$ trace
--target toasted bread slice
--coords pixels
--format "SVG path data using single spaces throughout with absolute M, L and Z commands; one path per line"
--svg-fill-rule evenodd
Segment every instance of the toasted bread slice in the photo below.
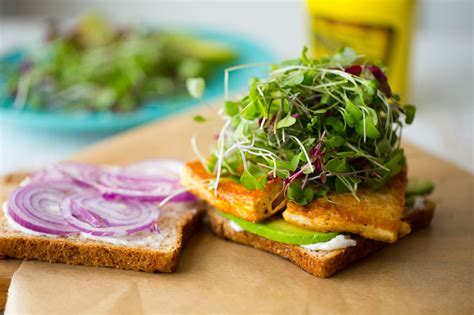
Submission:
M 316 231 L 325 232 L 333 231 L 336 232 L 348 232 L 361 235 L 366 238 L 392 243 L 398 239 L 398 232 L 400 228 L 402 214 L 404 210 L 407 181 L 406 170 L 403 170 L 381 189 L 376 191 L 361 187 L 356 194 L 361 201 L 356 200 L 351 193 L 338 194 L 334 193 L 329 195 L 328 199 L 323 198 L 319 198 L 305 206 L 298 205 L 289 201 L 286 209 L 283 213 L 284 219 L 293 224 L 302 226 Z
M 316 276 L 325 278 L 331 276 L 361 259 L 388 245 L 387 243 L 364 238 L 355 235 L 352 238 L 357 241 L 355 246 L 331 251 L 319 251 L 306 249 L 300 246 L 286 244 L 270 240 L 254 234 L 244 231 L 237 231 L 232 228 L 229 220 L 220 215 L 216 209 L 211 207 L 208 211 L 212 231 L 217 235 L 223 238 L 269 252 L 280 256 L 287 259 L 309 273 Z M 433 216 L 435 206 L 433 202 L 426 200 L 425 207 L 421 209 L 412 210 L 407 212 L 403 219 L 407 223 L 409 224 L 412 232 L 425 227 L 429 225 Z
M 271 180 L 267 183 L 265 191 L 257 190 L 249 190 L 239 183 L 229 179 L 224 178 L 220 180 L 216 195 L 213 189 L 209 189 L 209 180 L 213 180 L 214 176 L 208 172 L 199 161 L 195 161 L 186 163 L 181 178 L 181 184 L 191 192 L 211 205 L 223 211 L 234 215 L 251 222 L 257 222 L 262 220 L 283 209 L 286 204 L 285 200 L 280 201 L 276 205 L 274 201 L 282 189 L 282 183 L 280 179 Z
M 167 205 L 161 209 L 158 224 L 160 236 L 156 243 L 141 242 L 147 239 L 147 235 L 135 235 L 128 237 L 129 240 L 143 243 L 143 245 L 135 244 L 116 245 L 98 240 L 73 236 L 57 238 L 42 236 L 30 235 L 14 229 L 9 225 L 2 211 L 0 211 L 0 259 L 10 257 L 15 258 L 80 265 L 100 266 L 151 272 L 172 272 L 176 270 L 181 252 L 185 241 L 190 235 L 204 213 L 204 204 L 199 202 L 189 206 Z M 9 175 L 0 179 L 2 190 L 2 203 L 6 200 L 7 196 L 27 175 L 26 173 Z

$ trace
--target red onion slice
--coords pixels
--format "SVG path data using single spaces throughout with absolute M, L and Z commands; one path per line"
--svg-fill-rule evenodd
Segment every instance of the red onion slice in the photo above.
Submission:
M 66 176 L 53 167 L 46 167 L 32 174 L 29 178 L 31 182 L 42 182 L 50 180 L 62 180 L 66 178 Z
M 24 184 L 12 193 L 4 211 L 11 223 L 28 230 L 42 234 L 66 236 L 82 232 L 97 236 L 122 236 L 145 230 L 157 231 L 158 207 L 148 201 L 193 201 L 197 198 L 185 191 L 179 184 L 179 175 L 184 163 L 174 160 L 147 160 L 124 168 L 116 167 L 101 167 L 89 164 L 75 163 L 63 163 L 48 167 L 32 175 L 29 182 Z
M 97 181 L 99 185 L 95 186 L 102 192 L 105 197 L 110 199 L 123 197 L 124 198 L 130 198 L 145 201 L 161 201 L 171 195 L 176 194 L 172 201 L 190 201 L 195 200 L 195 197 L 189 193 L 183 190 L 178 181 L 164 178 L 152 180 L 146 180 L 134 179 L 122 176 L 120 172 L 116 173 L 110 172 L 103 172 L 99 177 Z
M 97 236 L 122 236 L 146 230 L 151 231 L 157 231 L 157 219 L 159 214 L 158 207 L 152 203 L 133 201 L 135 200 L 106 200 L 97 192 L 90 191 L 75 194 L 68 197 L 61 202 L 60 207 L 64 218 L 68 224 L 82 232 Z
M 55 165 L 54 164 L 54 168 L 66 177 L 72 179 L 77 180 L 84 183 L 89 180 L 92 181 L 102 172 L 102 168 L 98 166 L 92 164 L 80 163 L 59 163 Z
M 140 167 L 136 166 L 134 170 L 142 169 L 142 173 L 138 172 L 134 174 L 129 169 L 115 168 L 76 167 L 72 168 L 65 164 L 58 164 L 57 167 L 62 173 L 66 174 L 76 181 L 86 184 L 96 189 L 105 197 L 109 199 L 120 198 L 130 199 L 130 198 L 143 201 L 161 201 L 171 195 L 175 195 L 170 201 L 194 201 L 195 197 L 191 194 L 183 190 L 179 183 L 179 171 L 175 171 L 174 175 L 170 170 L 171 165 L 182 167 L 183 163 L 172 160 L 164 160 L 162 174 L 168 174 L 168 177 L 163 177 L 156 175 L 146 175 L 142 176 L 145 166 L 153 164 L 154 170 L 154 174 L 158 174 L 158 166 L 160 159 L 146 162 Z
M 130 177 L 123 174 L 121 170 L 111 170 L 107 171 L 103 171 L 96 179 L 97 184 L 110 189 L 137 191 L 138 192 L 145 191 L 161 190 L 163 194 L 165 194 L 174 191 L 172 190 L 176 188 L 174 186 L 178 185 L 176 180 L 172 180 L 165 178 L 158 178 L 153 180 L 143 179 L 136 177 Z
M 18 188 L 11 194 L 7 204 L 6 214 L 17 224 L 24 228 L 38 233 L 63 236 L 77 233 L 77 230 L 69 226 L 64 219 L 59 207 L 60 202 L 68 196 L 82 190 L 78 185 L 71 181 L 46 181 L 44 182 L 32 183 Z
M 146 160 L 128 165 L 128 166 L 123 169 L 123 174 L 131 178 L 136 178 L 138 177 L 143 180 L 149 179 L 150 180 L 154 180 L 164 178 L 174 179 L 179 180 L 184 164 L 182 161 L 170 159 L 153 159 L 151 160 Z
M 29 176 L 30 182 L 41 182 L 53 180 L 69 180 L 72 178 L 63 172 L 59 169 L 58 169 L 57 165 L 53 165 L 43 168 Z M 92 171 L 96 172 L 100 171 L 98 167 L 93 165 L 82 163 L 66 162 L 61 163 L 62 167 L 67 168 L 70 172 L 79 173 L 92 172 Z

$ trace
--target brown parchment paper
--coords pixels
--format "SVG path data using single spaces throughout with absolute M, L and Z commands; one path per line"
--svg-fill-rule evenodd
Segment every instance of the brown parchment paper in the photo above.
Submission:
M 438 205 L 431 227 L 411 235 L 328 279 L 320 279 L 308 274 L 286 260 L 258 250 L 219 239 L 211 234 L 206 227 L 202 227 L 191 239 L 184 250 L 177 273 L 171 274 L 151 274 L 129 271 L 28 261 L 24 263 L 14 275 L 8 294 L 6 314 L 32 313 L 39 314 L 101 313 L 106 314 L 130 313 L 137 314 L 170 313 L 272 313 L 297 314 L 301 313 L 330 314 L 354 313 L 369 314 L 474 314 L 473 289 L 473 177 L 465 172 L 406 144 L 410 175 L 432 179 L 438 184 L 433 197 Z M 194 158 L 188 140 L 198 128 L 188 113 L 169 120 L 143 127 L 113 138 L 80 153 L 73 159 L 101 163 L 124 163 L 157 156 L 187 159 Z M 204 139 L 200 145 L 205 149 L 210 142 Z

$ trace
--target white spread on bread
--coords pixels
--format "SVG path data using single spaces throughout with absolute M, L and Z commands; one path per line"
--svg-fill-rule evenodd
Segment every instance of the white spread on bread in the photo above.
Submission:
M 140 246 L 149 247 L 154 247 L 160 244 L 163 238 L 163 235 L 159 233 L 151 233 L 147 231 L 142 231 L 130 235 L 124 236 L 106 237 L 108 236 L 96 236 L 85 233 L 80 233 L 80 238 L 88 239 L 105 242 L 110 244 L 127 246 L 136 247 Z
M 414 199 L 414 203 L 412 208 L 413 210 L 417 210 L 424 209 L 426 207 L 425 200 L 426 202 L 426 198 L 423 196 L 416 196 Z
M 19 187 L 21 187 L 25 186 L 31 182 L 31 178 L 29 176 L 23 179 L 23 180 L 19 185 Z
M 8 226 L 14 230 L 20 231 L 23 233 L 31 235 L 40 236 L 45 236 L 54 238 L 58 238 L 60 236 L 46 234 L 44 233 L 33 231 L 22 226 L 16 223 L 9 215 L 7 209 L 7 202 L 3 202 L 3 210 Z
M 355 246 L 357 241 L 351 239 L 349 235 L 339 235 L 329 241 L 325 242 L 303 245 L 299 245 L 302 247 L 309 250 L 317 250 L 328 251 L 340 249 L 348 247 Z M 245 230 L 241 226 L 232 220 L 228 220 L 230 228 L 237 232 L 242 232 Z
M 245 230 L 239 225 L 235 222 L 231 220 L 229 220 L 230 226 L 233 230 L 237 232 L 241 232 Z
M 81 233 L 75 237 L 82 239 L 89 239 L 99 241 L 116 245 L 120 245 L 134 247 L 140 246 L 149 247 L 154 247 L 159 246 L 164 237 L 163 233 L 151 233 L 147 231 L 140 232 L 125 236 L 105 237 L 107 236 L 96 236 L 85 233 Z M 52 238 L 58 238 L 62 236 L 52 235 L 33 231 L 22 226 L 16 223 L 9 215 L 7 211 L 7 202 L 3 202 L 3 210 L 8 226 L 14 230 L 30 235 L 51 237 Z
M 303 248 L 311 250 L 315 250 L 328 251 L 346 248 L 347 247 L 351 247 L 356 245 L 356 241 L 350 238 L 350 236 L 341 234 L 326 242 L 311 244 L 305 245 L 301 245 Z

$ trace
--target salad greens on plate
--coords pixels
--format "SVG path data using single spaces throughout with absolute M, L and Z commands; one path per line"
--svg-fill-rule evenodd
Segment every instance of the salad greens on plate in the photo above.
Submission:
M 350 48 L 342 48 L 333 56 L 320 59 L 313 59 L 307 56 L 306 46 L 300 58 L 286 61 L 272 66 L 268 77 L 263 79 L 253 79 L 250 83 L 248 94 L 239 100 L 226 100 L 222 113 L 225 123 L 219 134 L 216 148 L 208 159 L 197 153 L 208 170 L 216 176 L 212 186 L 216 189 L 221 178 L 226 177 L 240 182 L 248 189 L 264 189 L 268 179 L 280 178 L 283 182 L 283 192 L 288 199 L 303 205 L 331 191 L 340 193 L 351 192 L 357 199 L 357 188 L 362 184 L 377 190 L 405 167 L 404 151 L 400 146 L 403 125 L 412 123 L 415 113 L 415 106 L 402 104 L 397 94 L 392 93 L 383 67 L 367 63 Z
M 55 26 L 50 27 L 46 41 L 41 47 L 27 51 L 21 63 L 0 62 L 0 77 L 4 78 L 2 93 L 13 98 L 13 109 L 47 110 L 99 112 L 129 112 L 137 109 L 145 103 L 185 92 L 185 83 L 187 78 L 198 76 L 208 79 L 219 69 L 235 60 L 238 56 L 232 48 L 219 42 L 201 39 L 193 36 L 168 30 L 153 29 L 134 26 L 117 26 L 96 15 L 87 15 L 80 20 L 71 29 L 62 32 Z

